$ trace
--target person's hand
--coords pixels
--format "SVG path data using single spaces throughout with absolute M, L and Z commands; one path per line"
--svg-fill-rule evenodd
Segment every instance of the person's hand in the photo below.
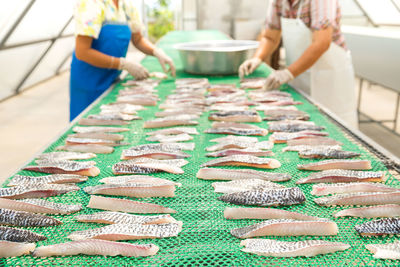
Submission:
M 269 90 L 278 89 L 281 85 L 289 82 L 294 79 L 294 77 L 292 73 L 287 69 L 283 69 L 285 70 L 280 70 L 272 72 L 267 78 L 263 87 L 264 90 Z
M 164 53 L 164 51 L 158 48 L 155 48 L 153 52 L 153 55 L 159 60 L 160 64 L 162 67 L 164 72 L 166 73 L 171 72 L 171 74 L 174 78 L 176 75 L 176 69 L 174 65 L 173 61 L 169 56 Z M 167 64 L 169 67 L 169 71 L 166 66 Z
M 248 75 L 255 71 L 255 70 L 262 62 L 260 58 L 256 57 L 249 59 L 242 63 L 239 68 L 239 75 L 240 79 L 243 79 L 243 77 Z
M 135 78 L 135 79 L 140 80 L 145 79 L 149 77 L 149 73 L 148 72 L 143 66 L 138 63 L 126 60 L 125 58 L 120 58 L 119 70 L 125 70 Z

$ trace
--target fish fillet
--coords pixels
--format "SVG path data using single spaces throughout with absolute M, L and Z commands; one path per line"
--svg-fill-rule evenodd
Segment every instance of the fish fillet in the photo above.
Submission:
M 313 146 L 302 145 L 298 146 L 288 146 L 282 149 L 282 152 L 293 151 L 300 152 L 305 150 L 309 150 L 313 148 L 324 150 L 331 149 L 340 150 L 343 148 L 340 146 L 328 146 L 324 145 L 320 146 Z
M 147 131 L 146 135 L 157 135 L 161 134 L 168 135 L 180 134 L 184 133 L 192 135 L 197 135 L 199 134 L 196 128 L 190 127 L 175 127 L 173 128 L 164 129 L 148 132 Z
M 238 238 L 246 238 L 262 236 L 322 236 L 337 235 L 338 231 L 338 228 L 335 222 L 326 220 L 301 221 L 290 219 L 272 219 L 260 223 L 231 230 L 232 235 Z
M 79 138 L 99 139 L 105 140 L 116 141 L 122 141 L 124 138 L 124 136 L 120 134 L 113 134 L 98 132 L 92 132 L 94 133 L 88 132 L 90 133 L 79 133 L 68 135 L 68 137 Z
M 124 162 L 120 162 L 113 165 L 112 169 L 114 174 L 118 175 L 121 174 L 146 174 L 159 172 L 163 171 L 168 173 L 181 174 L 185 172 L 180 168 L 181 167 L 171 165 L 167 163 L 142 163 L 132 162 L 132 160 L 131 160 Z
M 253 156 L 247 155 L 232 155 L 234 156 L 229 156 L 215 159 L 207 162 L 201 165 L 201 167 L 216 166 L 244 166 L 251 167 L 268 169 L 272 169 L 279 168 L 281 165 L 279 161 L 275 159 L 267 158 L 261 158 Z
M 223 137 L 217 138 L 210 140 L 210 142 L 222 143 L 231 142 L 239 142 L 254 143 L 258 142 L 258 138 L 257 137 L 253 137 L 241 136 L 228 135 Z
M 367 171 L 362 171 L 344 170 L 334 169 L 332 170 L 327 170 L 311 174 L 307 177 L 299 179 L 296 183 L 298 184 L 313 183 L 340 183 L 361 182 L 380 182 L 385 181 L 385 177 L 383 172 L 377 171 L 379 172 Z
M 22 211 L 35 213 L 54 214 L 68 214 L 77 212 L 82 209 L 82 204 L 72 204 L 72 205 L 60 203 L 52 202 L 42 199 L 31 199 L 17 200 L 2 198 L 0 198 L 0 208 L 16 210 L 17 211 Z
M 334 195 L 329 197 L 325 197 L 319 198 L 314 199 L 314 202 L 322 206 L 347 205 L 375 205 L 396 204 L 400 204 L 400 192 L 370 192 L 366 193 L 355 193 Z
M 55 184 L 78 183 L 86 181 L 87 181 L 88 177 L 86 176 L 77 175 L 71 174 L 53 174 L 55 175 L 39 176 L 31 176 L 15 175 L 12 179 L 8 184 L 7 186 L 16 186 L 30 184 L 34 185 L 43 184 Z
M 122 120 L 113 120 L 97 119 L 85 118 L 81 118 L 78 123 L 81 125 L 88 126 L 109 126 L 124 125 L 128 125 L 129 123 L 129 122 Z
M 210 153 L 205 154 L 208 157 L 223 157 L 235 155 L 248 155 L 260 157 L 270 156 L 274 156 L 274 153 L 271 151 L 249 148 L 239 149 L 241 148 L 233 148 L 229 149 L 225 149 Z
M 102 179 L 99 181 L 100 183 L 111 184 L 125 184 L 130 183 L 141 184 L 151 184 L 156 185 L 163 184 L 174 185 L 180 187 L 181 185 L 182 184 L 178 183 L 168 180 L 154 177 L 150 176 L 140 175 L 128 175 L 124 176 L 118 176 L 106 177 Z
M 264 120 L 272 121 L 291 120 L 308 120 L 311 118 L 310 117 L 306 112 L 298 110 L 282 110 L 276 109 L 278 110 L 265 110 L 264 113 L 265 117 Z
M 68 152 L 51 152 L 47 153 L 44 153 L 38 156 L 37 159 L 43 160 L 47 159 L 48 160 L 79 160 L 90 159 L 96 157 L 96 154 L 90 153 L 86 153 Z
M 151 149 L 139 151 L 133 150 L 128 150 L 123 150 L 121 157 L 121 159 L 125 160 L 128 159 L 132 159 L 141 157 L 145 157 L 155 159 L 181 159 L 190 157 L 190 154 L 185 153 L 180 150 L 169 150 L 171 151 L 156 149 Z
M 299 187 L 295 187 L 291 188 L 272 189 L 266 190 L 252 190 L 226 194 L 217 198 L 220 200 L 230 203 L 240 205 L 270 206 L 281 206 L 295 205 L 303 203 L 306 199 L 304 194 Z
M 229 141 L 225 142 L 221 142 L 219 143 L 206 148 L 206 151 L 210 151 L 211 152 L 220 150 L 231 149 L 241 149 L 250 148 L 264 150 L 268 150 L 272 149 L 274 145 L 272 142 L 268 141 L 264 141 L 253 143 L 255 142 L 244 142 L 238 141 L 240 142 L 234 141 Z
M 263 171 L 259 171 L 250 169 L 231 169 L 209 168 L 202 168 L 197 172 L 196 177 L 200 179 L 211 180 L 229 180 L 252 179 L 260 179 L 268 181 L 286 181 L 291 179 L 290 174 L 286 173 L 275 173 Z
M 344 243 L 336 242 L 331 242 L 323 240 L 310 240 L 291 242 L 280 241 L 271 239 L 247 239 L 240 242 L 243 247 L 242 251 L 253 254 L 265 256 L 280 257 L 297 257 L 302 256 L 309 257 L 313 257 L 317 255 L 324 254 L 334 253 L 338 251 L 342 251 L 350 248 L 350 245 Z
M 339 146 L 343 145 L 342 143 L 338 141 L 328 137 L 316 136 L 311 136 L 307 137 L 299 139 L 288 140 L 287 143 L 288 146 L 295 146 L 302 145 L 315 146 L 328 145 L 332 146 L 339 145 Z
M 283 120 L 285 121 L 269 122 L 268 125 L 268 130 L 271 132 L 286 132 L 290 133 L 306 131 L 320 131 L 325 130 L 325 127 L 315 125 L 315 123 L 313 122 L 304 121 L 292 120 L 287 120 L 289 121 Z
M 133 213 L 140 213 L 138 214 L 147 213 L 176 213 L 176 211 L 172 209 L 155 204 L 149 203 L 138 202 L 125 199 L 111 198 L 92 195 L 90 198 L 89 203 L 87 207 L 97 209 Z
M 307 164 L 298 165 L 297 168 L 300 170 L 311 170 L 316 171 L 321 170 L 341 169 L 348 170 L 368 170 L 372 168 L 371 166 L 371 162 L 368 160 L 343 160 L 334 159 L 330 160 L 325 160 L 311 163 Z
M 199 122 L 195 121 L 191 118 L 184 118 L 177 116 L 174 118 L 170 117 L 166 117 L 157 119 L 151 120 L 144 122 L 143 128 L 158 128 L 176 126 L 195 125 L 199 124 L 197 123 Z
M 160 185 L 138 183 L 138 184 L 131 183 L 127 184 L 104 184 L 93 186 L 84 187 L 84 191 L 89 194 L 97 194 L 117 196 L 124 196 L 141 198 L 142 197 L 175 197 L 175 185 L 167 184 L 158 184 Z
M 320 196 L 332 194 L 354 193 L 355 192 L 392 192 L 399 191 L 400 193 L 400 188 L 394 188 L 383 184 L 375 183 L 360 182 L 358 183 L 348 183 L 326 184 L 318 184 L 313 186 L 311 193 L 313 195 Z
M 316 217 L 303 214 L 280 209 L 266 208 L 236 208 L 226 207 L 224 211 L 224 217 L 227 219 L 285 219 L 302 220 L 306 221 L 317 220 L 321 220 L 321 218 Z
M 50 161 L 40 165 L 32 166 L 28 166 L 23 169 L 26 170 L 46 173 L 63 174 L 74 174 L 88 176 L 96 176 L 100 174 L 100 169 L 96 167 L 95 168 L 91 162 L 86 162 L 64 161 Z
M 389 217 L 399 217 L 400 215 L 400 205 L 392 204 L 389 204 L 385 205 L 381 205 L 373 206 L 358 208 L 354 208 L 342 210 L 332 215 L 335 217 L 347 217 L 345 216 L 353 217 L 368 218 Z
M 180 150 L 184 150 L 184 151 L 188 150 L 192 151 L 195 147 L 195 143 L 171 143 L 163 144 L 159 143 L 161 144 L 148 144 L 140 145 L 133 147 L 129 148 L 128 150 L 140 151 L 153 150 L 173 151 Z
M 362 236 L 373 236 L 392 235 L 396 235 L 400 234 L 400 219 L 398 218 L 383 218 L 385 219 L 380 219 L 367 222 L 359 225 L 355 225 L 355 231 Z
M 396 241 L 392 243 L 380 244 L 369 244 L 365 245 L 366 249 L 370 251 L 370 252 L 374 254 L 373 257 L 375 258 L 382 259 L 386 259 L 399 260 L 400 258 L 400 241 Z
M 19 242 L 29 243 L 46 240 L 48 238 L 47 237 L 28 230 L 19 229 L 10 227 L 0 226 L 0 240 L 4 241 Z
M 23 243 L 15 242 L 0 240 L 0 258 L 16 257 L 28 254 L 31 254 L 29 253 L 35 250 L 36 244 L 32 243 Z
M 246 110 L 242 111 L 231 111 L 215 112 L 210 114 L 208 118 L 210 120 L 218 121 L 237 122 L 261 122 L 262 120 L 257 111 L 251 110 Z
M 97 126 L 89 127 L 85 127 L 77 126 L 72 129 L 72 130 L 77 133 L 109 133 L 126 132 L 130 130 L 128 128 L 118 127 L 95 127 Z
M 274 142 L 275 143 L 286 143 L 290 140 L 300 139 L 305 138 L 312 136 L 327 136 L 328 134 L 327 132 L 313 131 L 301 131 L 297 132 L 292 132 L 294 133 L 286 132 L 275 132 L 270 136 L 270 140 Z
M 80 222 L 102 223 L 105 224 L 160 224 L 176 222 L 174 218 L 169 215 L 142 216 L 138 215 L 133 215 L 125 213 L 117 212 L 100 212 L 92 214 L 83 214 L 75 216 L 75 219 Z
M 91 229 L 82 231 L 77 231 L 70 234 L 68 238 L 72 240 L 99 239 L 114 241 L 123 240 L 151 239 L 156 238 L 161 238 L 174 237 L 178 235 L 182 229 L 182 222 L 178 221 L 176 223 L 156 224 L 150 224 L 146 225 L 138 224 L 114 224 L 98 228 Z
M 14 226 L 25 227 L 45 227 L 54 226 L 62 224 L 62 222 L 54 218 L 48 216 L 31 213 L 23 211 L 16 211 L 8 209 L 0 208 L 0 225 Z
M 29 185 L 24 185 L 6 188 L 0 188 L 0 197 L 3 198 L 15 199 L 30 198 L 37 198 L 48 197 L 67 193 L 80 190 L 79 186 L 74 185 L 54 184 L 41 184 L 33 185 L 27 184 Z
M 151 136 L 146 138 L 147 141 L 157 142 L 166 143 L 170 143 L 181 142 L 186 141 L 193 140 L 193 137 L 188 134 L 184 133 L 180 134 L 174 135 L 168 135 L 160 134 Z
M 286 187 L 272 182 L 259 179 L 245 179 L 243 180 L 236 180 L 228 182 L 215 182 L 211 184 L 214 188 L 215 193 L 232 193 L 253 190 L 262 190 L 264 189 L 266 190 L 271 189 L 282 188 Z
M 204 133 L 219 134 L 242 135 L 240 136 L 264 136 L 268 134 L 268 131 L 265 129 L 245 129 L 232 127 L 228 127 L 226 128 L 214 128 L 205 130 Z
M 349 151 L 344 151 L 340 149 L 330 148 L 324 148 L 317 147 L 313 148 L 299 151 L 299 156 L 300 158 L 321 159 L 344 159 L 356 157 L 360 156 L 360 153 Z
M 113 152 L 114 152 L 114 148 L 109 146 L 104 145 L 90 144 L 76 144 L 74 145 L 69 145 L 59 146 L 55 149 L 57 150 L 61 150 L 75 152 L 88 152 L 98 154 L 109 154 Z
M 151 244 L 135 244 L 120 242 L 116 242 L 104 240 L 80 240 L 76 241 L 69 242 L 46 246 L 42 246 L 35 249 L 33 253 L 34 258 L 35 257 L 68 256 L 81 254 L 88 255 L 116 256 L 119 255 L 127 257 L 142 257 L 156 255 L 159 249 L 158 246 Z

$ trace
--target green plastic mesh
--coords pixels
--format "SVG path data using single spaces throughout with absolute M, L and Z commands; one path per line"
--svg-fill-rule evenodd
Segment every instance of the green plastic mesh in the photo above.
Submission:
M 183 167 L 185 173 L 181 175 L 162 173 L 152 175 L 181 183 L 183 187 L 177 188 L 175 198 L 149 198 L 137 200 L 159 204 L 177 210 L 173 217 L 183 222 L 183 231 L 176 237 L 162 239 L 131 241 L 124 241 L 135 243 L 153 243 L 160 247 L 158 254 L 150 257 L 133 258 L 121 257 L 87 256 L 83 255 L 63 257 L 35 258 L 30 256 L 0 259 L 0 265 L 56 265 L 137 266 L 141 265 L 188 266 L 199 266 L 210 265 L 221 266 L 290 265 L 294 266 L 313 265 L 319 266 L 348 265 L 394 265 L 396 261 L 374 259 L 363 245 L 373 243 L 394 242 L 395 237 L 362 238 L 354 231 L 354 225 L 368 221 L 368 219 L 348 219 L 344 218 L 334 219 L 331 215 L 343 208 L 339 207 L 319 207 L 313 202 L 314 196 L 310 195 L 311 185 L 300 185 L 307 198 L 306 204 L 282 208 L 288 210 L 300 212 L 310 215 L 328 218 L 335 221 L 339 227 L 339 235 L 331 237 L 270 237 L 278 240 L 293 241 L 312 239 L 322 239 L 350 244 L 351 248 L 343 252 L 313 257 L 279 258 L 252 255 L 240 251 L 240 240 L 230 235 L 230 229 L 255 223 L 259 220 L 226 220 L 223 216 L 224 207 L 233 206 L 216 199 L 221 194 L 214 193 L 210 181 L 199 180 L 195 176 L 201 164 L 209 160 L 205 155 L 205 148 L 211 144 L 209 140 L 221 136 L 214 134 L 201 134 L 193 137 L 197 149 L 187 152 L 192 155 L 189 164 Z M 307 112 L 315 123 L 326 127 L 330 137 L 342 142 L 345 150 L 361 152 L 361 158 L 371 160 L 374 171 L 386 171 L 388 177 L 387 184 L 399 187 L 399 182 L 388 173 L 384 165 L 373 155 L 347 138 L 342 130 L 321 114 L 315 106 L 309 103 L 300 95 L 290 88 L 284 89 L 293 95 L 293 99 L 304 102 L 297 108 Z M 78 213 L 66 216 L 53 216 L 64 223 L 59 226 L 44 228 L 26 228 L 49 237 L 46 241 L 37 242 L 37 246 L 41 246 L 71 241 L 66 238 L 70 232 L 104 226 L 100 224 L 74 222 L 74 216 L 78 214 L 86 214 L 100 211 L 86 208 Z M 293 176 L 292 180 L 282 183 L 286 186 L 294 186 L 297 180 L 308 175 L 308 171 L 300 171 L 296 169 L 297 164 L 309 163 L 314 160 L 299 158 L 296 152 L 281 152 L 284 144 L 274 145 L 275 158 L 282 162 L 282 167 L 272 172 L 287 172 Z M 171 44 L 184 41 L 211 39 L 226 39 L 225 35 L 212 31 L 200 32 L 172 32 L 158 44 L 172 55 L 180 70 L 181 66 L 177 53 L 169 48 Z M 158 107 L 150 107 L 138 114 L 144 119 L 130 124 L 131 131 L 123 133 L 126 141 L 134 145 L 149 143 L 145 139 L 145 132 L 152 130 L 142 128 L 144 120 L 154 119 L 154 113 L 158 111 Z M 122 151 L 125 147 L 117 147 L 114 153 L 107 155 L 99 155 L 94 159 L 101 170 L 100 175 L 80 184 L 80 187 L 99 184 L 100 179 L 112 175 L 111 166 L 118 162 Z M 86 206 L 89 200 L 89 195 L 81 191 L 48 198 L 52 201 L 66 203 L 81 203 Z M 85 115 L 98 113 L 100 104 L 113 102 L 122 86 L 118 85 Z M 161 101 L 174 89 L 174 80 L 165 80 L 157 87 Z M 224 77 L 208 77 L 211 83 L 238 83 L 237 76 L 226 76 Z M 71 128 L 47 148 L 46 152 L 54 151 L 57 146 L 64 144 L 66 136 L 72 133 Z M 142 63 L 151 71 L 162 70 L 154 58 L 147 58 Z M 204 113 L 196 129 L 201 132 L 210 127 L 208 113 Z M 269 74 L 265 67 L 254 72 L 253 77 Z M 39 176 L 43 174 L 27 171 L 21 171 L 17 174 Z M 192 77 L 179 70 L 178 78 Z M 267 127 L 266 121 L 256 125 Z M 267 140 L 269 135 L 258 139 Z

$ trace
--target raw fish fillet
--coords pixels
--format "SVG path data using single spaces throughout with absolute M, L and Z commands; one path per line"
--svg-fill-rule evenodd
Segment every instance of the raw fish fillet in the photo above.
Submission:
M 15 211 L 13 210 L 0 208 L 0 225 L 16 226 L 23 227 L 45 227 L 54 226 L 62 224 L 62 222 L 58 220 L 48 216 L 31 213 L 23 211 Z
M 383 184 L 377 183 L 360 182 L 358 183 L 348 183 L 326 184 L 318 184 L 313 186 L 311 193 L 313 195 L 319 196 L 333 194 L 353 193 L 356 192 L 390 192 L 399 191 L 400 193 L 400 188 L 394 188 Z
M 280 241 L 271 239 L 247 239 L 240 242 L 243 247 L 242 251 L 253 254 L 265 256 L 280 257 L 297 257 L 302 256 L 309 257 L 313 257 L 317 255 L 324 254 L 334 253 L 338 251 L 342 251 L 350 248 L 350 245 L 344 243 L 336 242 L 331 242 L 323 240 L 310 240 L 291 242 Z
M 192 117 L 188 117 L 187 115 L 183 115 L 181 116 L 167 117 L 155 119 L 144 122 L 144 124 L 143 128 L 157 128 L 166 127 L 177 126 L 192 125 L 196 125 L 199 123 L 196 121 L 194 121 Z
M 274 145 L 272 142 L 268 141 L 264 141 L 253 143 L 255 142 L 251 142 L 231 141 L 227 141 L 225 142 L 221 142 L 219 143 L 206 148 L 206 151 L 212 152 L 215 151 L 229 149 L 241 149 L 250 148 L 255 149 L 268 150 L 272 149 Z
M 128 125 L 129 123 L 129 122 L 122 120 L 113 120 L 97 119 L 85 118 L 81 118 L 78 123 L 81 125 L 88 126 L 106 126 L 123 125 Z
M 91 230 L 77 231 L 72 233 L 67 237 L 72 240 L 97 239 L 109 240 L 113 241 L 124 240 L 129 240 L 161 238 L 174 237 L 178 235 L 182 229 L 182 222 L 178 221 L 176 223 L 158 224 L 150 224 L 146 225 L 138 224 L 114 224 L 98 228 L 90 229 Z
M 111 184 L 121 184 L 132 183 L 141 184 L 139 183 L 148 184 L 152 184 L 156 185 L 161 184 L 165 184 L 174 185 L 180 187 L 181 185 L 182 184 L 178 183 L 164 179 L 154 177 L 150 176 L 140 175 L 127 175 L 125 176 L 120 176 L 114 177 L 116 176 L 108 177 L 104 178 L 99 181 L 100 183 Z
M 275 132 L 270 136 L 270 140 L 274 142 L 275 143 L 285 143 L 289 141 L 290 140 L 306 138 L 312 136 L 326 136 L 329 134 L 325 132 L 315 131 L 301 131 L 299 132 Z
M 260 179 L 270 181 L 286 181 L 291 179 L 290 174 L 284 173 L 275 173 L 263 171 L 259 171 L 250 169 L 231 169 L 209 168 L 201 168 L 195 176 L 200 179 L 211 180 L 229 180 L 252 179 Z
M 264 113 L 265 116 L 264 120 L 272 121 L 291 120 L 309 120 L 310 118 L 308 114 L 306 112 L 298 110 L 265 110 Z
M 88 117 L 89 119 L 100 120 L 118 120 L 129 121 L 141 119 L 140 117 L 132 115 L 120 113 L 121 112 L 115 112 L 105 111 L 107 112 L 102 111 L 100 114 L 96 114 L 90 115 Z
M 88 177 L 86 176 L 77 175 L 71 174 L 53 174 L 55 175 L 39 176 L 29 176 L 15 175 L 12 179 L 8 184 L 7 186 L 16 186 L 29 184 L 33 185 L 44 184 L 58 184 L 75 183 L 79 183 L 85 181 L 87 181 Z
M 28 230 L 19 229 L 15 228 L 0 226 L 0 240 L 6 241 L 17 242 L 31 243 L 33 242 L 42 241 L 47 239 L 48 238 L 44 236 Z
M 217 198 L 220 200 L 230 203 L 240 205 L 270 206 L 284 206 L 295 205 L 303 203 L 306 199 L 304 194 L 299 187 L 294 187 L 290 188 L 274 189 L 257 190 L 253 190 L 226 194 Z
M 206 129 L 203 133 L 220 134 L 240 135 L 243 136 L 264 136 L 268 134 L 268 131 L 265 129 L 248 129 L 229 127 L 225 128 L 216 128 Z
M 368 170 L 372 168 L 371 166 L 371 162 L 368 160 L 340 160 L 335 159 L 331 160 L 325 160 L 311 163 L 307 164 L 298 165 L 297 169 L 302 170 L 311 170 L 315 171 L 322 170 L 339 169 L 350 170 Z
M 245 129 L 263 129 L 253 124 L 249 124 L 233 122 L 213 122 L 212 124 L 212 128 L 230 128 L 230 127 L 234 128 Z
M 167 184 L 158 184 L 160 185 L 138 183 L 140 184 L 128 183 L 130 184 L 104 184 L 93 186 L 84 187 L 84 191 L 89 194 L 97 194 L 118 196 L 139 197 L 137 198 L 146 197 L 175 197 L 175 185 Z
M 322 206 L 347 205 L 373 205 L 396 204 L 400 204 L 400 192 L 370 192 L 364 193 L 355 193 L 334 195 L 329 197 L 325 197 L 319 198 L 314 199 L 314 202 Z
M 23 243 L 0 240 L 0 258 L 16 257 L 28 254 L 34 250 L 36 246 L 36 244 L 32 243 Z
M 211 184 L 214 188 L 215 193 L 232 193 L 245 191 L 256 190 L 263 190 L 263 189 L 267 190 L 272 189 L 282 188 L 286 187 L 272 182 L 258 179 L 246 179 L 242 180 L 236 180 L 228 182 L 215 182 Z
M 91 162 L 85 162 L 65 161 L 50 161 L 41 165 L 33 166 L 28 166 L 23 169 L 33 171 L 46 173 L 63 174 L 74 174 L 88 176 L 96 176 L 100 174 L 100 169 L 96 167 L 95 168 Z
M 248 155 L 262 157 L 269 156 L 273 156 L 274 154 L 272 151 L 260 150 L 259 149 L 247 148 L 242 149 L 238 148 L 230 148 L 232 149 L 227 149 L 221 150 L 211 153 L 207 153 L 206 156 L 209 157 L 223 157 L 235 155 Z
M 72 129 L 72 130 L 77 133 L 108 133 L 125 132 L 130 130 L 128 128 L 116 127 L 85 127 L 77 126 Z
M 256 137 L 236 136 L 232 135 L 228 135 L 223 137 L 217 138 L 210 140 L 210 142 L 222 143 L 233 142 L 241 142 L 252 143 L 256 143 L 258 142 L 258 138 Z
M 123 96 L 118 96 L 117 98 L 117 102 L 115 103 L 124 103 L 136 105 L 149 106 L 156 106 L 157 104 L 157 99 L 153 97 L 146 95 L 141 96 L 135 95 L 125 95 Z
M 131 114 L 135 115 L 139 110 L 143 110 L 145 109 L 144 107 L 140 105 L 136 105 L 119 103 L 109 103 L 111 104 L 107 104 L 101 105 L 100 109 L 103 111 L 108 111 L 119 112 L 127 114 Z
M 185 133 L 181 133 L 183 134 L 173 135 L 166 135 L 160 134 L 151 136 L 146 138 L 147 141 L 159 142 L 164 143 L 173 143 L 177 142 L 188 141 L 193 139 L 193 137 Z
M 88 144 L 95 145 L 114 146 L 127 145 L 127 143 L 118 142 L 118 141 L 109 140 L 101 139 L 81 138 L 71 137 L 67 137 L 66 140 L 66 145 L 83 145 Z
M 258 113 L 257 111 L 251 110 L 245 110 L 243 111 L 231 111 L 215 112 L 210 114 L 209 119 L 210 120 L 220 121 L 237 122 L 261 122 L 261 118 Z
M 160 224 L 176 222 L 174 218 L 169 215 L 156 215 L 152 216 L 134 215 L 125 213 L 117 212 L 100 212 L 92 214 L 83 214 L 75 216 L 75 219 L 80 222 L 102 223 L 105 224 Z
M 43 199 L 32 199 L 14 200 L 12 199 L 0 198 L 0 208 L 10 209 L 20 211 L 30 212 L 34 213 L 55 214 L 68 214 L 77 212 L 82 209 L 82 204 L 73 204 L 71 205 L 60 203 L 51 202 Z
M 398 218 L 383 218 L 385 219 L 380 219 L 367 222 L 359 225 L 355 225 L 355 231 L 362 236 L 373 236 L 392 235 L 396 235 L 400 234 L 400 219 Z
M 131 159 L 143 157 L 155 159 L 180 159 L 190 157 L 190 155 L 180 150 L 169 150 L 171 151 L 163 150 L 151 149 L 139 151 L 132 150 L 128 149 L 129 150 L 123 150 L 121 157 L 121 159 L 125 160 L 126 159 Z
M 244 89 L 259 89 L 263 88 L 266 79 L 264 78 L 247 78 L 240 81 L 240 87 Z
M 346 170 L 335 169 L 331 170 L 327 170 L 310 174 L 308 177 L 302 178 L 295 183 L 299 184 L 312 183 L 340 183 L 361 182 L 381 182 L 386 180 L 384 173 L 380 171 L 376 172 L 372 171 L 360 171 Z
M 61 150 L 75 152 L 88 152 L 98 154 L 109 154 L 113 152 L 114 150 L 114 148 L 109 146 L 92 144 L 77 144 L 75 145 L 71 145 L 59 146 L 55 149 L 57 150 Z
M 199 134 L 196 128 L 190 127 L 175 127 L 173 128 L 163 129 L 150 132 L 145 133 L 148 135 L 156 135 L 161 134 L 168 135 L 179 134 L 184 133 L 192 135 L 197 135 Z
M 298 146 L 288 146 L 282 149 L 282 152 L 293 151 L 301 152 L 305 150 L 315 149 L 322 150 L 326 150 L 330 149 L 335 150 L 340 150 L 343 148 L 340 146 L 328 146 L 324 145 L 320 146 L 314 146 L 300 145 Z
M 151 244 L 135 244 L 120 242 L 116 242 L 104 240 L 80 240 L 76 241 L 69 242 L 46 246 L 42 246 L 35 249 L 33 253 L 34 258 L 35 257 L 68 256 L 81 254 L 88 255 L 116 256 L 119 255 L 127 257 L 142 257 L 156 255 L 159 249 L 157 245 Z
M 81 138 L 98 139 L 114 141 L 122 141 L 124 138 L 124 136 L 120 134 L 113 134 L 98 132 L 92 132 L 94 133 L 88 132 L 90 133 L 77 133 L 69 135 L 68 136 L 68 137 Z
M 128 200 L 126 199 L 111 198 L 92 195 L 90 199 L 89 203 L 87 207 L 97 209 L 133 213 L 140 213 L 138 214 L 147 213 L 176 213 L 176 211 L 172 209 L 151 203 L 146 203 Z
M 352 217 L 369 218 L 386 217 L 399 217 L 400 215 L 400 205 L 392 204 L 389 204 L 385 205 L 381 205 L 373 206 L 358 208 L 354 208 L 342 210 L 332 215 L 335 217 L 343 217 L 347 216 Z
M 271 169 L 279 168 L 281 166 L 280 162 L 275 159 L 267 158 L 261 158 L 253 156 L 247 155 L 232 155 L 234 156 L 229 156 L 215 159 L 207 162 L 201 165 L 201 167 L 216 166 L 245 166 L 258 168 Z
M 44 153 L 38 156 L 37 159 L 43 160 L 47 159 L 48 160 L 81 160 L 95 158 L 96 156 L 95 154 L 91 153 L 87 153 L 69 152 L 50 152 L 48 153 Z
M 81 188 L 75 185 L 53 184 L 39 184 L 35 185 L 27 184 L 29 185 L 24 185 L 6 188 L 0 188 L 0 198 L 18 199 L 27 198 L 37 198 L 48 197 L 63 194 L 70 192 L 77 191 Z
M 310 137 L 306 137 L 299 139 L 288 140 L 287 143 L 288 146 L 293 146 L 304 145 L 313 146 L 330 145 L 328 146 L 342 145 L 342 143 L 333 139 L 328 137 L 318 136 L 308 136 Z
M 289 132 L 294 133 L 292 132 L 311 131 L 321 131 L 325 129 L 325 127 L 317 126 L 314 122 L 297 120 L 282 120 L 284 121 L 269 122 L 268 125 L 268 130 L 272 132 Z
M 167 144 L 148 144 L 140 145 L 133 147 L 129 148 L 128 150 L 140 151 L 153 150 L 173 151 L 180 150 L 190 150 L 190 151 L 194 150 L 196 144 L 192 143 L 169 143 Z
M 147 158 L 136 158 L 126 161 L 117 163 L 113 165 L 113 170 L 114 174 L 146 174 L 164 171 L 170 173 L 181 174 L 185 172 L 180 168 L 188 163 L 188 162 L 182 159 L 163 160 L 159 160 Z
M 289 219 L 309 221 L 312 220 L 321 220 L 321 218 L 311 216 L 295 212 L 280 209 L 266 208 L 235 208 L 227 207 L 224 211 L 224 217 L 227 219 Z
M 323 159 L 344 159 L 356 157 L 360 156 L 360 153 L 349 151 L 344 151 L 339 149 L 329 148 L 321 148 L 315 147 L 317 148 L 313 148 L 306 150 L 299 151 L 299 157 L 302 158 Z
M 369 244 L 365 245 L 366 249 L 370 251 L 370 252 L 374 254 L 373 257 L 375 258 L 382 259 L 386 259 L 399 260 L 400 258 L 400 241 L 396 241 L 392 243 L 380 244 Z
M 232 235 L 238 238 L 246 238 L 262 236 L 322 236 L 337 235 L 338 231 L 338 228 L 335 222 L 327 220 L 300 221 L 289 219 L 274 219 L 270 220 L 267 220 L 260 223 L 231 230 Z

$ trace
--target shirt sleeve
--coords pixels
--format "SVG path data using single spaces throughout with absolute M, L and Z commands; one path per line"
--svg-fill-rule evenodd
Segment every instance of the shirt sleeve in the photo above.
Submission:
M 279 2 L 281 1 L 279 0 L 274 0 L 270 2 L 268 10 L 268 13 L 266 21 L 266 27 L 267 29 L 271 29 L 280 30 L 281 28 L 281 23 L 280 19 L 282 10 L 282 7 Z
M 134 5 L 133 6 L 133 1 L 129 0 L 126 3 L 125 8 L 125 12 L 128 18 L 128 23 L 132 33 L 138 33 L 143 31 L 144 30 L 144 26 L 142 22 L 138 11 Z
M 311 30 L 322 30 L 327 28 L 331 26 L 333 27 L 337 27 L 337 18 L 338 0 L 311 0 L 310 4 Z
M 104 6 L 102 1 L 96 0 L 78 0 L 75 9 L 74 13 L 75 25 L 75 36 L 80 35 L 92 37 L 97 39 L 100 33 L 101 29 L 104 19 Z

